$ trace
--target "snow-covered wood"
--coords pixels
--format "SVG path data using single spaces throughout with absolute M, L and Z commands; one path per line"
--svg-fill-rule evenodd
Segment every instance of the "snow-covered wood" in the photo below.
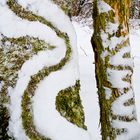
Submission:
M 50 0 L 31 0 L 33 1 L 25 0 L 2 0 L 0 3 L 0 38 L 1 48 L 0 53 L 2 60 L 0 71 L 1 81 L 1 98 L 8 98 L 2 104 L 3 106 L 8 108 L 9 112 L 5 115 L 10 115 L 10 119 L 2 121 L 9 121 L 8 132 L 6 127 L 4 133 L 12 137 L 17 140 L 29 140 L 27 139 L 35 140 L 47 140 L 51 139 L 56 140 L 70 140 L 74 139 L 87 140 L 90 138 L 88 133 L 86 130 L 83 106 L 82 106 L 79 94 L 80 90 L 79 76 L 77 56 L 76 39 L 75 32 L 68 17 Z M 76 99 L 68 102 L 57 102 L 57 99 L 61 99 L 66 100 L 67 94 Z M 72 112 L 70 113 L 66 110 L 68 109 Z M 3 139 L 7 139 L 2 134 Z M 63 94 L 57 94 L 63 91 Z M 61 107 L 58 103 L 62 104 Z

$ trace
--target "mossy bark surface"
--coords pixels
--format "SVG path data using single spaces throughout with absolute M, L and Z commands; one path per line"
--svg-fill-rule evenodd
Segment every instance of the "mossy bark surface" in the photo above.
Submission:
M 95 0 L 95 4 L 93 9 L 94 31 L 91 41 L 95 55 L 95 67 L 96 79 L 98 91 L 100 110 L 100 116 L 101 130 L 102 140 L 114 140 L 118 137 L 116 136 L 120 136 L 123 134 L 129 132 L 127 131 L 129 130 L 124 127 L 120 128 L 116 128 L 113 126 L 113 122 L 117 120 L 117 121 L 128 122 L 136 121 L 136 117 L 135 110 L 132 111 L 132 116 L 115 114 L 113 110 L 113 106 L 114 102 L 126 94 L 129 94 L 130 89 L 131 90 L 133 91 L 132 86 L 132 81 L 131 77 L 133 72 L 133 66 L 128 64 L 127 65 L 123 64 L 120 61 L 120 64 L 111 64 L 111 60 L 113 57 L 114 59 L 117 54 L 121 52 L 123 48 L 129 49 L 127 48 L 131 47 L 129 45 L 129 36 L 128 38 L 129 30 L 128 26 L 129 12 L 129 0 Z M 117 72 L 129 71 L 129 74 L 125 75 L 122 79 L 122 77 L 117 77 L 120 78 L 122 82 L 126 82 L 130 85 L 125 87 L 125 86 L 121 88 L 113 85 L 112 81 L 108 78 L 110 74 L 108 70 Z M 116 43 L 114 47 L 110 49 L 110 45 L 113 37 L 118 38 L 122 38 L 121 42 Z M 135 101 L 134 100 L 134 96 L 130 99 L 123 103 L 122 104 L 122 105 L 126 106 L 125 105 L 129 106 L 134 105 Z M 131 59 L 130 51 L 124 53 L 122 57 L 122 59 Z M 117 29 L 115 31 L 111 28 L 111 33 L 109 28 L 108 27 L 112 28 L 112 27 L 108 25 L 117 25 Z M 111 92 L 110 93 L 109 99 L 107 96 L 107 91 Z M 104 9 L 106 4 L 110 8 L 108 9 Z M 101 36 L 105 35 L 106 36 L 106 40 Z M 113 60 L 116 61 L 116 59 Z
M 18 73 L 25 62 L 30 59 L 35 55 L 38 55 L 39 52 L 49 50 L 55 49 L 55 46 L 52 46 L 44 41 L 27 35 L 17 38 L 9 38 L 3 35 L 2 39 L 0 41 L 0 79 L 2 87 L 0 90 L 0 120 L 1 124 L 0 133 L 0 139 L 8 140 L 11 139 L 8 134 L 8 130 L 10 114 L 7 105 L 9 104 L 8 87 L 15 88 L 18 80 Z M 31 76 L 28 85 L 23 93 L 21 105 L 22 111 L 21 116 L 23 128 L 28 138 L 32 140 L 50 140 L 50 138 L 43 135 L 38 132 L 34 123 L 33 115 L 32 110 L 33 109 L 32 102 L 32 97 L 34 96 L 39 83 L 46 77 L 51 73 L 62 69 L 69 62 L 73 52 L 72 51 L 70 40 L 68 34 L 61 31 L 56 27 L 49 21 L 43 17 L 37 15 L 27 9 L 22 7 L 16 0 L 8 0 L 7 3 L 8 8 L 17 16 L 21 19 L 27 20 L 31 22 L 37 21 L 48 27 L 53 30 L 60 39 L 64 40 L 65 45 L 66 49 L 65 56 L 57 64 L 50 66 L 45 66 L 35 74 Z M 62 117 L 64 117 L 69 121 L 78 127 L 86 129 L 86 127 L 84 124 L 84 113 L 79 94 L 80 87 L 80 83 L 77 78 L 77 82 L 73 86 L 61 91 L 67 91 L 62 95 L 57 97 L 58 100 L 66 97 L 65 93 L 72 95 L 72 102 L 75 102 L 74 106 L 70 106 L 69 109 L 73 112 L 68 112 L 67 115 L 62 115 L 61 113 L 62 109 L 65 113 L 67 111 L 66 108 L 69 103 L 67 100 L 67 104 L 62 103 L 61 101 L 56 103 L 56 107 Z M 76 95 L 76 101 L 74 100 Z

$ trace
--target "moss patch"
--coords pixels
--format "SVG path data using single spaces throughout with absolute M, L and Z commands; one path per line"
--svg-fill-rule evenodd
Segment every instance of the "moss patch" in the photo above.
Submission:
M 84 117 L 83 106 L 82 106 L 79 94 L 80 86 L 80 81 L 76 81 L 76 84 L 73 86 L 60 91 L 58 94 L 58 96 L 56 98 L 56 108 L 61 115 L 66 118 L 66 119 L 74 124 L 75 124 L 79 127 L 87 130 L 87 128 L 84 124 L 85 119 Z

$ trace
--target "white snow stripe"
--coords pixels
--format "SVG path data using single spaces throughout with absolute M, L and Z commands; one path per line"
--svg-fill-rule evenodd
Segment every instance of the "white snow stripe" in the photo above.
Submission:
M 11 37 L 15 37 L 22 36 L 27 34 L 31 36 L 36 36 L 47 41 L 51 44 L 57 44 L 57 48 L 50 52 L 45 51 L 40 53 L 24 63 L 24 64 L 19 72 L 19 78 L 16 86 L 11 95 L 11 102 L 10 109 L 11 113 L 10 130 L 13 134 L 17 140 L 28 140 L 22 127 L 21 116 L 21 102 L 23 94 L 30 80 L 31 75 L 36 74 L 44 65 L 51 66 L 58 63 L 65 53 L 65 45 L 63 45 L 63 41 L 61 42 L 61 39 L 57 38 L 56 34 L 52 32 L 52 36 L 48 36 L 46 39 L 48 33 L 50 29 L 48 29 L 43 37 L 44 29 L 48 28 L 38 22 L 29 22 L 16 17 L 15 14 L 9 12 L 6 5 L 2 9 L 5 13 L 8 19 L 8 24 L 5 20 L 6 25 L 8 25 L 11 30 L 11 35 L 8 30 L 4 29 L 2 33 L 10 36 Z M 41 0 L 41 2 L 35 1 L 36 0 L 28 1 L 27 0 L 23 1 L 19 0 L 18 2 L 24 7 L 24 6 L 35 13 L 35 14 L 40 15 L 44 17 L 48 20 L 52 22 L 56 27 L 67 33 L 70 37 L 70 41 L 72 45 L 73 52 L 71 60 L 68 65 L 67 65 L 61 70 L 62 74 L 65 70 L 69 75 L 72 80 L 66 80 L 65 84 L 72 86 L 79 77 L 77 66 L 77 54 L 75 50 L 76 48 L 76 37 L 73 28 L 70 23 L 69 19 L 63 14 L 58 16 L 58 13 L 62 13 L 62 11 L 58 9 L 58 7 L 48 0 Z M 52 123 L 56 124 L 60 121 L 58 126 L 47 123 L 48 119 L 46 118 L 45 122 L 43 122 L 47 127 L 52 128 L 50 134 L 47 133 L 47 138 L 49 135 L 53 137 L 59 138 L 61 133 L 61 140 L 65 140 L 69 138 L 84 140 L 90 139 L 88 133 L 64 120 L 59 114 L 57 120 L 55 115 L 51 117 L 56 121 L 52 122 Z M 43 131 L 47 132 L 50 130 L 47 128 L 41 129 L 37 124 L 36 119 L 35 121 L 36 127 L 42 135 Z M 44 105 L 45 109 L 50 110 L 48 111 L 52 110 L 58 114 L 54 107 Z M 64 80 L 60 75 L 59 79 L 54 80 L 59 83 Z M 48 98 L 51 98 L 50 103 L 54 104 L 54 97 L 50 95 Z M 15 27 L 19 27 L 17 34 L 12 34 L 17 28 Z M 33 31 L 31 28 L 33 24 L 37 24 Z M 10 22 L 11 22 L 18 26 L 14 26 L 10 26 Z M 38 117 L 38 113 L 34 113 L 34 118 Z M 40 27 L 42 31 L 41 35 L 38 34 Z M 42 118 L 43 113 L 41 111 L 39 118 Z M 19 26 L 22 22 L 27 26 Z M 58 91 L 53 87 L 52 87 L 55 93 Z M 44 95 L 44 91 L 38 94 L 40 95 Z M 36 109 L 33 105 L 33 114 Z M 36 103 L 33 101 L 38 106 L 39 98 Z M 0 18 L 4 20 L 5 15 Z M 44 79 L 39 87 L 44 83 Z M 48 39 L 52 38 L 52 42 Z M 49 84 L 53 85 L 49 80 Z M 37 97 L 35 93 L 34 99 Z M 2 23 L 2 28 L 5 27 Z M 66 126 L 65 133 L 63 133 Z M 61 20 L 63 22 L 57 22 Z M 50 91 L 46 92 L 49 94 Z M 56 134 L 57 130 L 59 133 Z M 37 29 L 37 35 L 36 32 L 36 28 Z M 59 18 L 58 20 L 55 18 Z M 39 28 L 36 26 L 40 26 Z M 60 41 L 61 43 L 59 43 L 59 39 Z M 65 126 L 63 129 L 63 125 Z M 56 17 L 54 18 L 51 17 Z M 45 84 L 47 87 L 46 83 Z
M 121 80 L 126 77 L 129 73 L 130 76 L 132 73 L 131 71 L 127 70 L 120 71 L 116 70 L 113 70 L 109 68 L 107 68 L 107 77 L 110 82 L 111 82 L 112 86 L 112 88 L 125 88 L 130 87 L 130 83 L 126 81 Z

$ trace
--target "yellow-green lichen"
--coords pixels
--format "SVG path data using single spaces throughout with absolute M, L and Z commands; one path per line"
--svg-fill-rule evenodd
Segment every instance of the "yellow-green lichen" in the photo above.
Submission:
M 73 86 L 60 91 L 58 94 L 58 96 L 56 98 L 56 108 L 61 115 L 66 118 L 66 119 L 74 124 L 76 124 L 78 127 L 83 128 L 87 130 L 87 128 L 84 123 L 85 119 L 84 117 L 83 106 L 82 106 L 79 94 L 80 86 L 80 81 L 76 81 L 76 84 Z

